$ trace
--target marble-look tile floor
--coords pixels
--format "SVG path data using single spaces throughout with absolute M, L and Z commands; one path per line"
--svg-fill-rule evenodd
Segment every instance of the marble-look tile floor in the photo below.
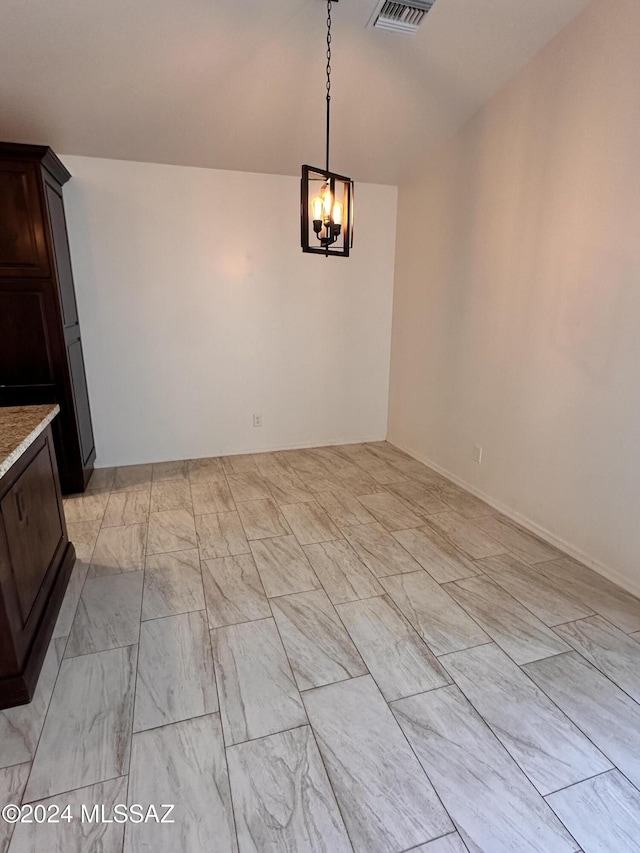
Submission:
M 69 805 L 72 821 L 9 824 L 0 820 L 0 853 L 228 853 L 405 853 L 640 852 L 640 601 L 518 526 L 476 498 L 386 442 L 98 469 L 86 494 L 65 500 L 68 526 L 78 557 L 32 703 L 0 713 L 0 802 L 34 806 L 33 814 L 54 816 Z M 172 823 L 81 820 L 97 805 L 109 819 L 115 804 L 155 806 L 160 817 L 170 803 Z

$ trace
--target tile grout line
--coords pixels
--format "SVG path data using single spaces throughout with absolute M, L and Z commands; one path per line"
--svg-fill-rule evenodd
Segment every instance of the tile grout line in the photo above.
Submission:
M 121 775 L 111 776 L 109 778 L 93 782 L 87 785 L 82 785 L 78 787 L 69 789 L 51 794 L 45 797 L 40 797 L 32 800 L 24 801 L 23 799 L 23 804 L 30 804 L 42 802 L 42 801 L 62 797 L 97 785 L 101 785 L 119 779 L 123 779 L 127 778 L 127 774 L 119 774 Z
M 133 748 L 133 741 L 135 714 L 135 710 L 137 699 L 137 693 L 139 673 L 139 665 L 140 647 L 142 627 L 142 614 L 144 603 L 144 594 L 146 575 L 146 542 L 145 544 L 145 559 L 143 573 L 143 579 L 140 603 L 138 630 L 138 639 L 135 660 L 135 673 L 133 681 L 133 701 L 131 715 L 131 730 L 129 748 L 129 766 L 127 774 L 128 779 L 127 784 L 127 795 L 128 797 L 129 778 Z
M 231 750 L 238 746 L 249 744 L 289 732 L 296 731 L 303 728 L 310 727 L 310 723 L 308 722 L 286 728 L 276 732 L 272 732 L 255 738 L 249 738 L 226 745 L 225 743 L 225 750 Z
M 217 711 L 210 711 L 199 714 L 195 714 L 190 716 L 168 722 L 164 722 L 134 731 L 132 735 L 137 735 L 159 730 L 160 729 L 167 728 L 194 720 L 198 720 L 212 716 L 220 716 L 219 710 Z
M 310 732 L 315 744 L 316 749 L 321 761 L 329 787 L 343 824 L 348 841 L 354 851 L 356 851 L 345 819 L 344 813 L 333 785 L 324 757 L 320 748 L 317 735 L 311 723 L 309 723 Z M 306 714 L 306 705 L 305 712 Z
M 236 841 L 236 846 L 239 850 L 238 825 L 238 821 L 231 782 L 227 752 L 228 748 L 225 741 L 225 734 L 222 722 L 222 704 L 220 691 L 218 687 L 218 677 L 215 663 L 215 657 L 213 649 L 212 632 L 209 623 L 208 611 L 205 609 L 205 616 L 207 624 L 207 632 L 208 642 L 213 670 L 214 683 L 216 692 L 220 727 L 220 735 L 222 743 L 222 751 L 225 765 L 227 780 L 229 788 L 229 798 L 231 806 L 231 813 L 233 825 L 233 831 Z M 206 594 L 204 598 L 206 608 Z
M 604 776 L 613 772 L 621 772 L 612 762 L 612 767 L 571 783 L 549 792 L 543 795 L 545 800 L 550 797 L 562 791 L 565 791 L 582 784 L 585 782 Z
M 430 840 L 427 844 L 429 844 L 447 838 L 452 838 L 455 836 L 459 839 L 463 845 L 463 850 L 467 853 L 468 849 L 464 842 L 457 826 L 454 822 L 454 831 L 446 833 Z M 414 853 L 424 847 L 424 843 L 419 845 L 406 849 L 400 853 Z
M 311 725 L 301 694 L 297 681 L 292 663 L 275 616 L 269 599 L 267 599 L 271 613 L 270 619 L 273 621 L 283 650 L 291 673 L 292 680 L 299 697 L 301 705 L 304 711 L 305 716 L 308 725 Z

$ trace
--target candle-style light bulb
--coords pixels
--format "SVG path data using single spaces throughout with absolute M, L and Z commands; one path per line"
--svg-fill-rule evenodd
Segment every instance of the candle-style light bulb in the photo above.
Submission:
M 342 225 L 343 206 L 340 202 L 335 202 L 333 209 L 333 221 L 335 225 Z
M 323 197 L 317 196 L 312 199 L 311 205 L 312 207 L 312 218 L 317 221 L 322 220 L 323 216 Z
M 324 209 L 324 213 L 325 221 L 329 219 L 331 215 L 333 204 L 333 197 L 329 185 L 325 185 L 325 188 L 322 195 Z

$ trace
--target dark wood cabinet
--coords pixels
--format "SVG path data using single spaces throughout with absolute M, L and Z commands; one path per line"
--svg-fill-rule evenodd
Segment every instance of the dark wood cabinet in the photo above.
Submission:
M 95 449 L 62 192 L 62 187 L 71 176 L 49 147 L 0 143 L 0 406 L 14 406 L 58 402 L 61 410 L 53 428 L 62 490 L 65 494 L 84 491 L 93 468 Z
M 68 539 L 59 484 L 51 426 L 48 426 L 0 480 L 0 709 L 30 702 L 76 556 Z
M 0 231 L 0 275 L 9 276 L 45 277 L 49 275 L 49 260 L 45 238 L 43 217 L 38 195 L 39 173 L 38 164 L 7 160 L 0 163 L 0 200 L 3 222 L 3 227 Z

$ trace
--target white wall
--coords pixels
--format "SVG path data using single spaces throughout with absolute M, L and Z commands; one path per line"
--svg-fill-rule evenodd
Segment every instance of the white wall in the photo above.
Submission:
M 595 0 L 463 128 L 429 159 L 412 184 L 400 188 L 392 354 L 389 439 L 424 460 L 429 460 L 518 517 L 570 546 L 573 552 L 635 591 L 640 592 L 640 37 L 640 4 L 635 0 Z M 472 445 L 484 446 L 482 465 L 472 461 Z
M 384 438 L 386 431 L 396 208 L 395 187 L 357 184 L 355 246 L 350 259 L 303 255 L 299 246 L 299 178 L 63 156 L 74 177 L 64 190 L 99 466 L 117 465 L 297 446 Z M 264 415 L 263 429 L 252 427 L 253 412 Z

